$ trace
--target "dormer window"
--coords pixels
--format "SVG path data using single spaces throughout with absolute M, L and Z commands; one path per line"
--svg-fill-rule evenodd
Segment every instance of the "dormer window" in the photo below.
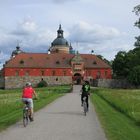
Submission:
M 60 64 L 60 62 L 58 61 L 56 61 L 56 64 Z
M 93 65 L 96 65 L 98 63 L 95 61 L 93 61 Z
M 21 64 L 24 64 L 24 61 L 22 60 L 21 59 L 19 63 Z

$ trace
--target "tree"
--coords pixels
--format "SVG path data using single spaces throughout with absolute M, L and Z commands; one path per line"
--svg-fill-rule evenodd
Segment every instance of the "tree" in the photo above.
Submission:
M 129 80 L 132 84 L 137 85 L 137 86 L 140 85 L 140 59 L 139 61 L 140 57 L 140 36 L 136 37 L 134 38 L 136 38 L 135 47 L 134 49 L 127 52 L 122 51 L 118 52 L 113 61 L 113 64 L 112 65 L 114 78 L 121 78 L 125 79 L 124 78 Z M 134 8 L 133 13 L 134 11 L 137 16 L 140 16 L 140 10 L 140 5 L 139 5 L 135 7 Z M 139 28 L 140 30 L 140 17 L 139 17 L 137 21 L 135 22 L 135 26 Z
M 128 80 L 133 84 L 137 86 L 140 85 L 140 65 L 136 66 L 135 66 L 130 73 L 128 77 Z
M 135 12 L 135 14 L 139 17 L 137 21 L 136 21 L 134 25 L 140 29 L 140 5 L 138 5 L 135 7 L 134 8 L 133 12 Z M 136 42 L 133 44 L 137 47 L 140 47 L 140 36 L 136 37 L 135 36 Z
M 126 78 L 126 77 L 128 73 L 128 69 L 126 63 L 126 54 L 128 54 L 124 51 L 119 51 L 115 57 L 115 58 L 112 64 L 113 74 L 114 78 Z

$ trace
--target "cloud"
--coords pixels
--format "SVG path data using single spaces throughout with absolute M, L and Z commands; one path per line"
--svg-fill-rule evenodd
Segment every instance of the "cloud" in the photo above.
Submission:
M 22 21 L 17 23 L 17 27 L 12 29 L 5 29 L 1 27 L 0 30 L 0 51 L 2 52 L 0 60 L 2 62 L 4 62 L 5 59 L 9 57 L 10 59 L 10 56 L 13 50 L 15 50 L 17 44 L 20 42 L 20 46 L 23 51 L 28 52 L 47 52 L 48 48 L 53 40 L 55 37 L 56 39 L 56 32 L 51 31 L 49 28 L 45 27 L 41 27 L 37 25 L 35 21 L 34 22 L 31 18 L 27 18 Z
M 92 24 L 92 25 L 86 22 L 80 22 L 78 23 L 73 25 L 71 29 L 70 27 L 68 39 L 72 42 L 73 49 L 74 48 L 77 52 L 77 50 L 81 53 L 91 53 L 91 50 L 94 50 L 95 54 L 99 54 L 103 56 L 107 59 L 109 60 L 113 60 L 114 56 L 116 55 L 118 51 L 122 50 L 127 51 L 131 49 L 132 49 L 133 46 L 127 41 L 128 37 L 130 37 L 127 33 L 119 31 L 119 30 L 113 27 L 108 27 L 97 24 Z
M 4 63 L 6 63 L 4 62 L 10 58 L 10 56 L 9 55 L 4 53 L 1 51 L 0 52 L 0 70 L 2 68 Z
M 86 43 L 91 42 L 89 43 L 99 44 L 104 41 L 111 40 L 120 36 L 121 36 L 122 33 L 118 30 L 116 28 L 110 27 L 105 27 L 98 24 L 95 24 L 91 25 L 85 22 L 80 22 L 76 24 L 70 29 L 70 37 L 69 35 L 70 40 L 77 42 L 88 42 Z
M 25 1 L 14 0 L 10 1 L 12 0 L 5 0 L 1 2 L 1 5 L 4 5 L 2 6 L 6 5 L 10 5 L 11 6 L 16 5 L 20 6 L 19 5 L 23 6 L 26 5 L 31 5 L 44 4 L 48 4 L 48 2 L 58 4 L 66 3 L 70 2 L 83 1 L 81 0 L 23 0 Z
M 81 0 L 49 0 L 52 2 L 59 4 L 70 2 L 83 1 Z
M 71 27 L 64 30 L 64 36 L 68 41 L 72 43 L 73 48 L 81 53 L 90 53 L 93 49 L 96 54 L 100 54 L 104 56 L 108 59 L 112 59 L 114 54 L 121 49 L 125 48 L 125 50 L 129 49 L 131 47 L 123 42 L 115 43 L 123 36 L 124 36 L 128 35 L 121 32 L 117 29 L 112 27 L 107 27 L 100 25 L 96 24 L 92 24 L 92 25 L 86 22 L 80 22 L 76 24 L 75 24 Z M 17 43 L 20 42 L 21 49 L 26 52 L 47 52 L 48 48 L 50 47 L 51 43 L 56 37 L 56 30 L 52 30 L 52 29 L 46 26 L 47 27 L 41 27 L 30 17 L 27 18 L 22 20 L 23 21 L 18 22 L 16 28 L 14 28 L 10 30 L 2 28 L 0 28 L 0 49 L 2 53 L 0 60 L 2 62 L 7 61 L 10 56 L 13 50 L 15 50 Z M 108 55 L 108 51 L 111 55 Z
M 38 26 L 36 22 L 30 17 L 25 19 L 24 20 L 19 23 L 18 22 L 17 28 L 12 31 L 11 30 L 11 35 L 16 36 L 17 39 L 22 42 L 23 43 L 21 43 L 24 48 L 28 50 L 28 51 L 33 49 L 34 47 L 34 51 L 46 49 L 47 50 L 49 45 L 54 38 L 56 33 L 55 33 L 48 28 L 46 27 L 42 27 Z
M 33 33 L 36 32 L 37 28 L 37 26 L 35 22 L 33 21 L 31 17 L 28 17 L 26 18 L 22 21 L 17 24 L 17 28 L 13 31 L 12 32 L 13 34 L 18 35 L 28 35 Z

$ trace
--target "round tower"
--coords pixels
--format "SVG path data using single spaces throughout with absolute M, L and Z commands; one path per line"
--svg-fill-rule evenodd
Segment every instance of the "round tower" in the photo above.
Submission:
M 57 38 L 55 39 L 54 40 L 51 44 L 51 45 L 50 49 L 49 47 L 50 53 L 69 53 L 70 50 L 68 42 L 63 36 L 63 32 L 64 32 L 61 27 L 61 23 L 59 26 L 59 29 L 57 31 Z

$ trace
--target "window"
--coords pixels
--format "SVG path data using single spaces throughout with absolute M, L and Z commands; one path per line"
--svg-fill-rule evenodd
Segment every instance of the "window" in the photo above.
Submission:
M 96 65 L 98 63 L 95 61 L 93 61 L 93 65 Z
M 42 69 L 41 74 L 43 77 L 44 75 L 44 71 Z
M 99 71 L 98 71 L 96 77 L 98 80 L 101 76 L 101 72 Z
M 24 64 L 24 61 L 22 60 L 21 59 L 19 63 L 21 64 Z
M 55 76 L 56 73 L 54 69 L 52 72 L 52 76 Z
M 105 70 L 105 76 L 109 75 L 108 74 L 107 70 L 106 72 Z
M 28 69 L 25 73 L 25 76 L 29 76 L 29 71 Z
M 16 69 L 15 76 L 19 76 L 19 71 L 17 70 Z
M 56 64 L 60 64 L 60 62 L 58 61 L 56 61 Z
M 31 60 L 34 58 L 30 57 L 28 58 Z
M 66 77 L 66 73 L 67 73 L 65 69 L 63 72 L 64 77 L 65 75 Z

